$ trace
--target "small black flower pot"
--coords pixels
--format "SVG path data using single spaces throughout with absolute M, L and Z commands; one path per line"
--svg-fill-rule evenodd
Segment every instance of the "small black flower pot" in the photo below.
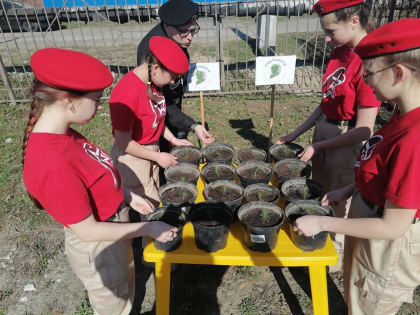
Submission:
M 264 162 L 258 161 L 248 161 L 239 164 L 236 169 L 236 172 L 240 179 L 240 181 L 243 187 L 247 187 L 249 185 L 259 183 L 263 183 L 268 184 L 272 174 L 272 168 L 270 164 Z
M 280 191 L 275 187 L 271 185 L 258 183 L 259 184 L 253 184 L 246 187 L 244 191 L 244 197 L 247 203 L 248 202 L 263 201 L 271 203 L 276 205 L 278 203 L 280 196 Z
M 198 166 L 202 157 L 202 152 L 200 148 L 193 146 L 178 146 L 173 148 L 170 152 L 170 154 L 174 155 L 177 159 L 178 162 L 182 162 L 194 164 Z
M 215 252 L 226 247 L 230 224 L 233 222 L 233 216 L 231 210 L 224 205 L 219 203 L 209 202 L 208 201 L 193 205 L 190 212 L 189 217 L 194 229 L 195 239 L 196 246 L 200 249 L 209 252 Z
M 176 181 L 184 182 L 188 182 L 192 184 L 196 185 L 200 175 L 200 171 L 197 165 L 187 163 L 178 163 L 168 167 L 164 172 L 165 177 L 168 182 L 178 182 Z
M 287 159 L 283 159 L 275 163 L 273 168 L 278 180 L 278 188 L 281 189 L 282 184 L 286 181 L 290 179 L 303 177 L 308 178 L 311 174 L 312 168 L 310 164 L 299 159 L 293 158 L 289 158 Z
M 322 185 L 315 181 L 305 178 L 295 178 L 284 182 L 280 190 L 281 194 L 284 198 L 287 204 L 295 201 L 302 200 L 312 200 L 319 201 L 323 194 L 323 189 Z
M 178 208 L 168 207 L 161 207 L 156 209 L 153 213 L 148 214 L 146 217 L 146 221 L 161 221 L 178 228 L 178 231 L 175 237 L 170 241 L 166 242 L 162 242 L 155 240 L 153 240 L 155 248 L 164 251 L 172 251 L 177 249 L 181 245 L 183 228 L 187 220 L 186 215 L 183 211 Z
M 208 163 L 214 162 L 218 162 L 228 164 L 232 164 L 232 160 L 235 153 L 235 150 L 232 145 L 217 143 L 215 144 L 211 144 L 207 146 L 203 149 L 203 154 L 205 158 Z
M 187 215 L 191 206 L 193 205 L 197 197 L 198 192 L 196 186 L 190 183 L 184 182 L 176 182 L 172 183 L 168 183 L 160 187 L 158 191 L 159 198 L 163 206 L 170 206 L 182 209 Z
M 210 183 L 217 180 L 229 180 L 233 181 L 236 173 L 234 165 L 216 162 L 206 164 L 203 168 L 202 167 L 201 174 L 206 184 Z
M 293 231 L 292 225 L 298 218 L 306 215 L 329 216 L 334 217 L 334 212 L 332 208 L 328 206 L 323 206 L 318 202 L 310 200 L 301 200 L 290 203 L 286 207 L 285 212 L 288 220 L 290 224 L 290 230 L 291 238 L 296 247 L 300 248 L 304 251 L 312 251 L 324 248 L 325 246 L 328 235 L 329 232 L 323 231 L 311 237 L 306 237 L 297 233 Z
M 237 157 L 240 163 L 247 161 L 266 161 L 267 155 L 267 153 L 263 150 L 258 148 L 252 147 L 251 148 L 247 148 L 239 150 L 237 153 Z
M 210 183 L 205 186 L 203 193 L 206 200 L 212 201 L 219 202 L 223 204 L 230 209 L 233 214 L 237 208 L 239 208 L 242 202 L 244 190 L 242 186 L 232 181 L 224 180 L 219 180 Z
M 243 228 L 245 243 L 248 248 L 255 251 L 264 252 L 270 252 L 276 247 L 278 238 L 279 231 L 285 219 L 284 211 L 279 207 L 271 203 L 256 201 L 258 202 L 253 202 L 243 205 L 238 211 L 238 216 Z
M 287 142 L 287 143 L 280 144 L 276 144 L 272 145 L 269 149 L 270 154 L 275 162 L 286 158 L 296 158 L 302 151 L 303 153 L 303 147 L 297 144 L 291 142 Z

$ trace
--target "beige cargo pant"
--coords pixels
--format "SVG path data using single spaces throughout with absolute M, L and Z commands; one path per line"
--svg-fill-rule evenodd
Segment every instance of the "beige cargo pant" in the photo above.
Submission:
M 73 270 L 76 275 L 82 282 L 88 293 L 90 303 L 96 315 L 128 315 L 131 311 L 135 293 L 134 270 L 134 262 L 130 240 L 114 241 L 88 242 L 81 241 L 70 229 L 64 227 L 65 235 L 65 252 Z M 127 207 L 118 214 L 114 220 L 115 224 L 119 222 L 129 222 Z
M 352 146 L 318 151 L 312 160 L 312 179 L 322 184 L 325 193 L 334 190 L 338 189 L 350 184 L 354 183 L 354 164 L 363 145 L 360 143 Z M 328 123 L 323 114 L 316 124 L 313 139 L 314 143 L 335 137 L 345 133 L 353 127 L 339 126 L 334 124 Z M 350 205 L 351 199 L 349 199 L 332 206 L 336 217 L 346 218 Z M 344 248 L 344 235 L 340 234 L 330 233 L 331 237 L 338 252 L 342 252 Z
M 119 148 L 116 144 L 114 144 L 111 151 L 111 157 L 116 168 L 120 174 L 122 183 L 122 187 L 127 189 L 135 193 L 144 198 L 146 198 L 156 207 L 158 207 L 160 203 L 158 194 L 159 180 L 159 165 L 154 162 L 136 157 L 126 153 Z M 158 153 L 159 149 L 158 143 L 155 143 L 147 145 L 142 145 Z
M 420 223 L 412 224 L 404 235 L 397 239 L 389 240 L 362 239 L 346 236 L 344 258 L 344 283 L 345 297 L 348 308 L 348 314 L 359 315 L 383 315 L 396 314 L 403 302 L 412 303 L 413 292 L 420 283 Z M 371 210 L 362 200 L 357 190 L 353 196 L 349 214 L 349 218 L 370 217 L 376 217 L 376 210 Z

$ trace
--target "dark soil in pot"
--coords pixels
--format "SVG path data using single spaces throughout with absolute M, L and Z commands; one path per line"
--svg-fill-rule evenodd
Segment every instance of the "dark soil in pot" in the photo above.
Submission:
M 193 146 L 178 146 L 173 148 L 169 153 L 177 157 L 177 161 L 180 162 L 191 163 L 197 165 L 198 165 L 200 161 L 202 156 L 202 152 L 200 148 Z
M 198 166 L 192 164 L 186 163 L 177 163 L 177 164 L 169 166 L 164 172 L 165 178 L 166 178 L 168 182 L 174 182 L 178 181 L 185 182 L 189 182 L 195 185 L 197 184 L 198 177 L 200 176 L 200 171 L 198 167 Z
M 267 156 L 267 154 L 264 150 L 252 147 L 253 148 L 247 148 L 239 150 L 237 154 L 237 157 L 240 163 L 242 162 L 249 161 L 265 161 Z
M 214 163 L 209 163 L 205 165 L 202 169 L 201 173 L 206 183 L 210 183 L 217 180 L 234 180 L 235 172 L 235 167 L 232 165 L 223 163 L 213 162 Z
M 287 158 L 294 158 L 303 151 L 303 147 L 299 145 L 294 143 L 289 142 L 287 143 L 279 144 L 275 144 L 270 147 L 269 151 L 274 160 L 277 161 Z
M 232 181 L 223 180 L 219 180 L 208 184 L 206 186 L 203 193 L 206 200 L 211 200 L 221 202 L 233 211 L 237 209 L 241 204 L 243 197 L 243 187 L 236 183 Z
M 318 200 L 322 197 L 323 191 L 323 187 L 319 183 L 309 179 L 303 178 L 298 178 L 296 179 L 292 179 L 284 182 L 281 188 L 281 193 L 284 197 L 287 203 L 299 200 Z
M 271 203 L 256 201 L 258 202 L 253 202 L 243 205 L 238 211 L 238 217 L 243 227 L 246 246 L 252 250 L 266 252 L 273 250 L 277 243 L 279 229 L 284 222 L 285 216 L 281 208 Z
M 334 216 L 334 212 L 332 208 L 328 206 L 322 206 L 318 202 L 310 200 L 301 200 L 290 203 L 287 207 L 285 211 L 287 217 L 290 224 L 290 232 L 293 243 L 299 248 L 305 251 L 312 251 L 318 249 L 322 249 L 325 245 L 328 236 L 328 232 L 323 231 L 311 237 L 306 237 L 297 233 L 293 231 L 292 224 L 299 218 L 306 215 Z
M 225 144 L 210 144 L 203 149 L 203 154 L 208 162 L 217 162 L 229 164 L 232 164 L 232 160 L 235 152 L 235 150 L 231 145 Z
M 160 250 L 167 251 L 172 251 L 176 249 L 181 245 L 182 239 L 182 234 L 183 228 L 187 220 L 186 215 L 183 211 L 178 208 L 171 207 L 163 207 L 157 208 L 154 212 L 147 215 L 146 218 L 147 221 L 161 221 L 178 228 L 178 231 L 176 235 L 173 240 L 164 243 L 156 240 L 153 240 L 155 247 Z
M 272 169 L 270 164 L 264 162 L 258 161 L 248 161 L 246 162 L 240 163 L 236 169 L 236 172 L 240 179 L 241 183 L 243 187 L 247 187 L 249 185 L 257 183 L 264 183 L 268 184 L 272 174 Z
M 158 192 L 160 200 L 163 206 L 172 206 L 183 209 L 187 214 L 192 204 L 194 203 L 198 193 L 196 186 L 190 183 L 186 182 L 175 182 L 173 183 L 168 183 L 160 187 Z
M 262 201 L 269 202 L 274 204 L 278 204 L 277 203 L 280 197 L 280 191 L 275 187 L 267 184 L 263 184 L 260 183 L 247 186 L 244 191 L 244 198 L 245 198 L 247 202 Z
M 286 181 L 290 179 L 304 177 L 308 178 L 311 173 L 311 165 L 305 162 L 295 158 L 288 159 L 284 159 L 279 161 L 275 163 L 274 167 L 274 171 L 278 179 L 278 187 L 281 188 L 281 185 Z

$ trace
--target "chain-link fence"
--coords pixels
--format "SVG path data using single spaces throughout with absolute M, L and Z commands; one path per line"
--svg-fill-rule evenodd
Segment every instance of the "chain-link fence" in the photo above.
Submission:
M 136 65 L 136 56 L 137 46 L 143 37 L 158 23 L 158 7 L 167 0 L 46 0 L 25 0 L 26 2 L 7 0 L 0 0 L 0 73 L 2 77 L 0 84 L 0 103 L 15 103 L 27 100 L 26 92 L 32 81 L 33 76 L 29 64 L 30 56 L 35 50 L 46 47 L 58 47 L 79 50 L 97 57 L 107 65 L 115 75 L 114 85 L 121 76 Z M 215 94 L 265 92 L 266 87 L 255 87 L 255 57 L 261 55 L 297 55 L 295 84 L 276 86 L 276 92 L 289 91 L 296 93 L 304 93 L 319 91 L 323 70 L 329 50 L 324 41 L 324 37 L 317 14 L 312 14 L 313 0 L 262 0 L 250 1 L 194 0 L 200 5 L 199 16 L 200 32 L 196 35 L 189 49 L 192 62 L 221 62 L 221 90 Z M 407 16 L 418 16 L 418 2 L 414 0 L 381 0 L 369 2 L 378 25 Z

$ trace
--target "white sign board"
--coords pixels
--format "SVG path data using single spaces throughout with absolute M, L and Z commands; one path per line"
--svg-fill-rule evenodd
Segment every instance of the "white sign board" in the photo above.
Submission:
M 189 72 L 188 77 L 188 91 L 197 91 L 216 90 L 220 90 L 220 73 L 219 62 L 213 63 L 191 63 Z
M 260 57 L 256 57 L 256 72 L 255 85 L 264 85 L 287 84 L 293 84 L 295 76 L 296 55 L 292 55 L 290 56 L 282 56 Z

